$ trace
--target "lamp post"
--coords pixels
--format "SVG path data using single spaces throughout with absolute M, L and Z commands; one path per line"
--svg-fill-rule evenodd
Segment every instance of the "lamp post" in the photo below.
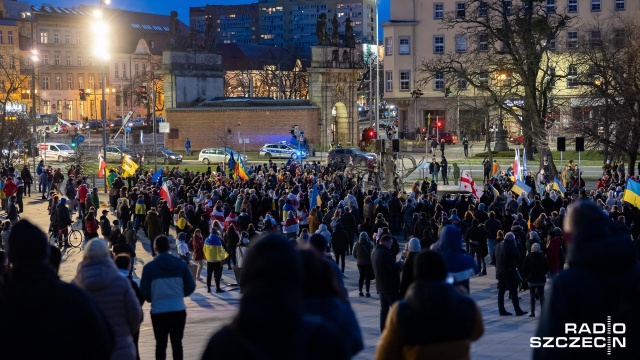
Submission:
M 101 75 L 101 120 L 103 124 L 103 158 L 107 159 L 106 149 L 107 143 L 106 125 L 105 88 L 105 62 L 109 59 L 108 48 L 108 25 L 102 18 L 102 11 L 99 9 L 94 12 L 95 20 L 93 24 L 94 42 L 94 54 L 100 59 Z M 107 172 L 105 167 L 103 176 L 105 180 L 104 193 L 107 193 Z M 110 0 L 100 0 L 100 8 L 106 5 L 110 4 Z
M 35 152 L 34 143 L 37 142 L 36 125 L 36 102 L 35 79 L 35 73 L 36 63 L 38 60 L 38 55 L 36 45 L 36 37 L 34 25 L 34 14 L 30 12 L 22 12 L 20 17 L 24 18 L 29 17 L 30 24 L 31 38 L 31 76 L 30 93 L 32 105 L 30 115 L 32 122 L 32 133 L 35 138 L 32 142 L 31 147 L 31 153 L 33 157 L 34 175 L 36 171 Z
M 503 107 L 504 103 L 503 94 L 503 85 L 504 81 L 508 79 L 508 75 L 505 73 L 498 73 L 497 77 L 499 88 L 499 101 L 501 102 L 499 105 L 499 111 L 498 128 L 496 131 L 496 141 L 494 147 L 494 151 L 504 151 L 508 150 L 507 137 L 507 132 L 504 128 L 503 113 Z

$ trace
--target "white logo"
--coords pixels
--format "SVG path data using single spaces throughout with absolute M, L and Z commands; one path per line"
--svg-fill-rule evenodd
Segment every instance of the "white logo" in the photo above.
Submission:
M 607 316 L 607 323 L 580 324 L 570 323 L 565 324 L 565 336 L 557 337 L 530 337 L 530 346 L 533 348 L 597 348 L 606 349 L 607 355 L 611 355 L 612 348 L 626 348 L 626 337 L 622 335 L 626 334 L 626 325 L 623 323 L 611 323 L 611 316 Z

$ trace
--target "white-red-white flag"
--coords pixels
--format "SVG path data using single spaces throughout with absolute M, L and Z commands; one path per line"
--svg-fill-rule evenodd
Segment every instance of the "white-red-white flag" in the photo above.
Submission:
M 483 193 L 483 191 L 477 188 L 475 182 L 467 171 L 462 170 L 461 172 L 460 185 L 460 190 L 463 191 L 469 191 L 476 199 L 480 199 Z
M 166 201 L 169 208 L 169 209 L 173 209 L 170 195 L 167 182 L 164 182 L 164 183 L 160 189 L 159 193 L 162 198 Z

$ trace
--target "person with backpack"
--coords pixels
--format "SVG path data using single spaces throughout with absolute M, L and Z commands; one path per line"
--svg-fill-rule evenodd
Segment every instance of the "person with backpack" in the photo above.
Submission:
M 127 228 L 124 232 L 124 235 L 126 239 L 126 243 L 135 251 L 136 249 L 136 245 L 138 240 L 137 233 L 134 229 L 134 226 L 133 221 L 128 221 L 127 224 Z M 132 266 L 135 266 L 136 255 L 132 255 Z
M 70 213 L 71 213 L 75 212 L 76 202 L 77 191 L 71 179 L 68 179 L 67 182 L 65 189 L 65 194 L 68 199 L 69 205 L 69 209 Z
M 103 210 L 101 215 L 100 218 L 100 230 L 101 234 L 104 239 L 110 239 L 111 237 L 111 223 L 107 216 L 109 212 L 108 210 Z
M 36 172 L 38 180 L 39 180 L 38 185 L 38 192 L 42 193 L 42 185 L 41 176 L 43 172 L 44 164 L 43 160 L 40 160 L 40 161 L 36 169 Z

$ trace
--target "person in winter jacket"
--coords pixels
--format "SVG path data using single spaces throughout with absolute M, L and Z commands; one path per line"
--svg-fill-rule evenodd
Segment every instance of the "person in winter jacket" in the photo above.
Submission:
M 278 226 L 276 221 L 270 213 L 267 213 L 263 221 L 263 231 L 277 231 L 277 226 Z
M 182 340 L 186 319 L 186 306 L 184 302 L 184 297 L 189 296 L 195 289 L 195 282 L 187 264 L 171 254 L 169 239 L 165 236 L 157 236 L 154 244 L 157 256 L 144 266 L 140 283 L 140 290 L 145 300 L 151 303 L 151 316 L 156 342 L 156 358 L 165 359 L 168 336 L 171 336 L 172 351 L 175 358 L 182 358 L 183 353 L 182 346 Z
M 187 237 L 186 233 L 182 232 L 178 235 L 178 239 L 176 241 L 176 247 L 178 254 L 179 258 L 183 261 L 187 263 L 189 262 L 189 257 L 188 259 L 189 252 L 189 248 L 186 242 L 187 238 Z
M 111 257 L 107 243 L 104 239 L 98 238 L 88 242 L 85 248 L 83 259 L 78 266 L 77 273 L 72 283 L 88 292 L 100 307 L 112 328 L 115 336 L 115 347 L 110 358 L 119 360 L 136 358 L 136 350 L 133 340 L 132 334 L 138 331 L 142 317 L 142 309 L 133 289 L 127 279 L 121 276 Z
M 327 228 L 326 224 L 322 223 L 324 224 L 320 224 L 319 228 L 315 233 L 315 234 L 319 234 L 323 236 L 325 238 L 326 242 L 326 247 L 329 247 L 331 243 L 332 239 L 332 235 L 331 234 L 327 229 Z
M 562 268 L 564 264 L 564 259 L 561 255 L 561 244 L 562 242 L 560 237 L 561 231 L 558 227 L 556 232 L 555 228 L 553 232 L 550 236 L 550 238 L 547 243 L 546 250 L 546 256 L 549 266 L 549 270 L 552 279 L 555 278 Z
M 248 249 L 250 241 L 249 240 L 249 236 L 247 232 L 242 232 L 241 239 L 236 248 L 235 255 L 237 262 L 237 266 L 234 271 L 236 277 L 236 281 L 241 293 L 242 291 L 242 282 L 241 277 L 242 271 L 241 271 L 244 267 L 244 260 L 246 256 Z
M 144 225 L 146 226 L 147 230 L 148 237 L 150 241 L 152 250 L 152 255 L 155 256 L 154 241 L 156 237 L 162 234 L 162 226 L 160 220 L 159 214 L 156 212 L 156 208 L 151 207 L 146 216 Z
M 525 258 L 522 265 L 522 277 L 528 282 L 530 293 L 530 300 L 531 308 L 530 317 L 535 317 L 535 310 L 536 298 L 539 298 L 541 313 L 545 298 L 544 293 L 544 289 L 546 282 L 546 275 L 549 269 L 547 261 L 544 256 L 538 243 L 532 243 L 529 254 Z
M 487 233 L 483 224 L 482 226 L 477 219 L 473 219 L 471 228 L 468 229 L 465 236 L 465 241 L 467 245 L 467 250 L 472 257 L 476 258 L 477 262 L 477 267 L 482 269 L 481 275 L 487 275 L 485 258 L 487 254 Z
M 241 231 L 246 231 L 248 227 L 252 222 L 252 220 L 251 216 L 246 207 L 243 207 L 239 216 L 238 215 L 237 227 L 235 227 Z
M 135 204 L 135 214 L 134 229 L 137 231 L 142 224 L 144 224 L 145 217 L 147 212 L 146 205 L 144 199 L 144 195 L 138 195 L 138 198 Z
M 470 359 L 471 343 L 482 336 L 484 332 L 481 311 L 471 298 L 460 293 L 457 288 L 446 282 L 448 270 L 442 257 L 435 251 L 425 251 L 417 254 L 414 269 L 415 282 L 410 286 L 404 299 L 397 302 L 392 308 L 387 318 L 387 322 L 377 347 L 374 360 L 421 359 Z
M 207 263 L 207 292 L 211 293 L 211 279 L 213 273 L 216 287 L 216 293 L 220 293 L 225 291 L 220 287 L 220 283 L 223 267 L 223 263 L 228 255 L 223 246 L 222 241 L 217 230 L 213 228 L 212 229 L 210 234 L 205 241 L 204 247 L 203 249 Z
M 340 264 L 343 276 L 344 276 L 345 262 L 346 253 L 349 246 L 348 236 L 341 222 L 338 222 L 332 235 L 331 243 L 333 248 L 335 259 L 337 264 Z
M 318 213 L 316 208 L 313 208 L 309 213 L 308 222 L 309 228 L 309 232 L 310 234 L 314 234 L 318 229 L 320 224 L 320 220 L 318 217 Z
M 359 273 L 358 287 L 359 289 L 359 296 L 365 296 L 363 293 L 363 285 L 365 285 L 366 295 L 366 297 L 370 297 L 370 284 L 374 275 L 371 260 L 371 256 L 374 245 L 366 232 L 361 232 L 358 241 L 354 246 L 352 254 L 356 258 L 356 262 Z
M 469 294 L 469 280 L 472 275 L 479 273 L 479 269 L 471 256 L 461 249 L 462 239 L 462 235 L 458 227 L 454 225 L 446 225 L 440 231 L 440 239 L 432 246 L 432 250 L 438 251 L 442 256 L 446 264 L 448 273 L 453 279 L 453 284 L 462 288 Z
M 70 215 L 69 210 L 66 206 L 66 198 L 62 198 L 57 206 L 55 214 L 56 219 L 55 221 L 56 225 L 59 229 L 63 229 L 62 232 L 63 232 L 64 244 L 60 243 L 59 245 L 69 246 L 68 239 L 68 231 L 67 227 L 72 224 L 72 220 Z
M 504 303 L 504 293 L 508 290 L 511 298 L 516 316 L 521 316 L 527 313 L 520 308 L 517 287 L 520 282 L 518 268 L 521 264 L 520 257 L 516 243 L 515 235 L 511 232 L 505 234 L 505 239 L 497 245 L 494 253 L 496 265 L 496 278 L 498 281 L 498 306 L 500 316 L 510 316 L 513 314 L 505 310 Z
M 299 229 L 299 223 L 293 211 L 289 211 L 289 212 L 283 226 L 282 231 L 285 235 L 287 239 L 295 239 L 297 236 Z
M 196 276 L 196 280 L 202 281 L 201 273 L 204 266 L 205 261 L 204 246 L 204 239 L 200 229 L 196 229 L 193 236 L 191 241 L 193 249 L 193 261 L 197 263 Z
M 404 260 L 402 273 L 400 287 L 400 297 L 403 299 L 407 291 L 410 286 L 414 281 L 414 263 L 418 253 L 421 251 L 420 242 L 418 238 L 412 238 L 407 244 L 406 254 L 407 255 L 403 254 Z
M 224 230 L 226 231 L 231 223 L 232 224 L 237 228 L 238 222 L 238 217 L 235 211 L 236 210 L 231 210 L 229 214 L 224 220 L 224 222 L 220 221 L 220 223 L 224 223 Z
M 400 269 L 391 250 L 393 243 L 393 239 L 388 235 L 380 238 L 376 246 L 371 255 L 371 259 L 376 281 L 376 288 L 380 298 L 381 309 L 380 314 L 380 330 L 384 330 L 386 320 L 389 309 L 394 302 L 399 299 L 400 281 Z
M 224 235 L 224 245 L 227 252 L 229 256 L 227 257 L 226 261 L 228 268 L 228 270 L 232 270 L 232 263 L 234 267 L 237 265 L 236 252 L 236 248 L 240 241 L 240 235 L 233 224 L 230 224 L 227 230 Z

